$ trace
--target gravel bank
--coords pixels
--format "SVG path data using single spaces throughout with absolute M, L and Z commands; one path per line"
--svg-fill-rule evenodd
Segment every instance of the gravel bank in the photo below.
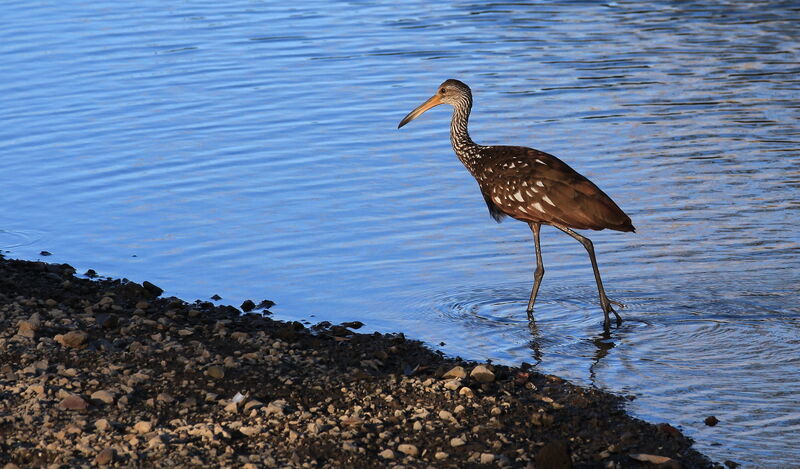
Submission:
M 176 298 L 161 298 L 159 287 L 120 280 L 77 278 L 71 266 L 0 258 L 0 467 L 276 467 L 519 467 L 554 468 L 719 467 L 691 448 L 691 441 L 670 425 L 652 425 L 624 414 L 622 398 L 596 390 L 578 387 L 553 376 L 539 374 L 531 369 L 474 363 L 442 356 L 399 334 L 360 334 L 352 331 L 358 324 L 304 326 L 205 302 L 188 303 Z

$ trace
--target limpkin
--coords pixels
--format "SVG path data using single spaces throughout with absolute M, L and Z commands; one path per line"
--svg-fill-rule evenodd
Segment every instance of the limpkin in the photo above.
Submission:
M 458 158 L 477 181 L 491 216 L 499 223 L 506 216 L 528 223 L 532 231 L 536 256 L 536 266 L 533 285 L 527 309 L 529 319 L 533 319 L 533 308 L 544 273 L 540 242 L 540 229 L 542 224 L 556 227 L 581 243 L 589 254 L 604 315 L 604 328 L 610 327 L 609 313 L 615 314 L 617 326 L 621 325 L 621 318 L 613 308 L 604 290 L 592 243 L 588 238 L 577 233 L 572 229 L 613 230 L 627 232 L 636 231 L 630 219 L 613 200 L 593 183 L 556 157 L 541 151 L 521 146 L 485 146 L 474 143 L 468 134 L 468 121 L 473 101 L 470 88 L 461 81 L 450 79 L 442 83 L 434 95 L 403 118 L 399 124 L 398 129 L 418 117 L 426 111 L 440 104 L 449 104 L 454 108 L 451 120 L 450 137 L 453 148 Z

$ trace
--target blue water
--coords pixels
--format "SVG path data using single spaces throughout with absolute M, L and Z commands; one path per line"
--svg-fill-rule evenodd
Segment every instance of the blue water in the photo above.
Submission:
M 641 418 L 678 424 L 706 455 L 759 467 L 794 466 L 800 456 L 800 240 L 797 229 L 800 212 L 800 7 L 796 2 L 546 2 L 542 3 L 306 2 L 287 4 L 248 1 L 163 3 L 149 0 L 136 2 L 5 2 L 0 26 L 0 247 L 10 256 L 68 262 L 80 270 L 152 282 L 185 299 L 220 296 L 234 306 L 246 298 L 274 300 L 276 318 L 315 321 L 362 320 L 369 330 L 404 331 L 453 355 L 511 363 L 526 362 L 579 383 L 637 396 L 628 409 Z M 470 133 L 478 143 L 527 145 L 555 154 L 592 179 L 630 214 L 638 233 L 591 232 L 609 296 L 626 304 L 623 326 L 604 336 L 592 273 L 583 247 L 553 228 L 542 229 L 546 273 L 537 304 L 535 327 L 524 316 L 535 261 L 529 228 L 513 220 L 494 225 L 474 182 L 452 153 L 448 140 L 449 110 L 439 106 L 399 131 L 396 123 L 448 78 L 459 78 L 474 88 L 475 104 Z M 712 429 L 701 422 L 711 414 L 722 422 Z

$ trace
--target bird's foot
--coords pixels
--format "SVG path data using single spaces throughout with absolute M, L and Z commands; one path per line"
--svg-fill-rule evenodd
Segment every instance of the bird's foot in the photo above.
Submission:
M 607 299 L 609 303 L 616 305 L 621 308 L 625 310 L 626 306 L 624 303 L 609 299 Z
M 533 307 L 531 306 L 530 305 L 527 309 L 527 314 L 529 321 L 533 321 L 534 320 L 533 311 Z
M 615 301 L 612 301 L 607 298 L 604 298 L 605 301 L 602 301 L 601 305 L 603 309 L 605 317 L 604 322 L 604 328 L 609 330 L 610 326 L 610 318 L 609 313 L 613 313 L 616 319 L 616 325 L 617 327 L 621 326 L 622 320 L 619 314 L 615 311 L 611 305 L 611 303 L 616 304 L 622 308 L 624 308 L 624 305 Z

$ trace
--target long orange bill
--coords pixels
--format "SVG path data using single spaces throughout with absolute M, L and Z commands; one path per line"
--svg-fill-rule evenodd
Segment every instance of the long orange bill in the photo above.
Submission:
M 398 126 L 398 129 L 402 127 L 409 122 L 413 120 L 422 114 L 429 109 L 434 107 L 442 103 L 440 96 L 438 94 L 433 96 L 418 107 L 412 111 L 402 119 Z

